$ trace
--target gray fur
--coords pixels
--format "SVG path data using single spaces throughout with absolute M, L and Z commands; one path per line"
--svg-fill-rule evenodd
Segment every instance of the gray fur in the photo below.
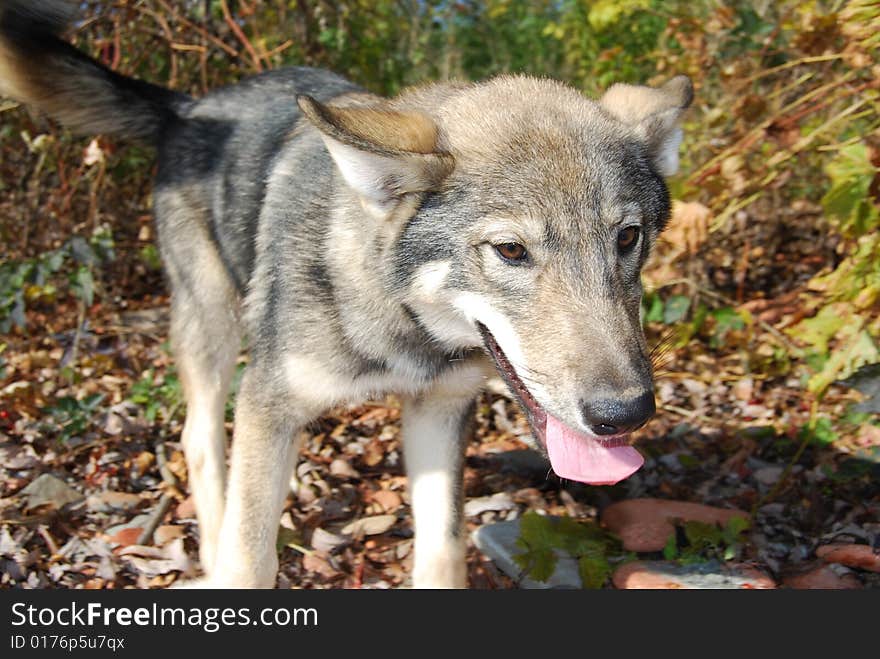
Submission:
M 35 12 L 26 2 L 0 2 L 0 68 L 13 82 L 3 89 L 82 132 L 102 131 L 151 140 L 158 148 L 155 206 L 159 242 L 173 298 L 173 340 L 189 406 L 184 439 L 202 532 L 202 564 L 214 585 L 267 586 L 275 582 L 274 536 L 297 431 L 329 406 L 349 398 L 398 390 L 412 421 L 403 425 L 415 496 L 417 585 L 464 586 L 460 480 L 462 430 L 487 366 L 485 332 L 491 332 L 540 406 L 573 428 L 586 428 L 585 409 L 617 410 L 652 391 L 652 373 L 639 321 L 640 270 L 669 213 L 669 196 L 661 175 L 675 163 L 677 121 L 693 92 L 681 77 L 661 89 L 626 86 L 596 104 L 558 82 L 509 75 L 481 83 L 426 85 L 389 100 L 373 96 L 333 73 L 303 67 L 272 71 L 194 99 L 114 74 L 56 38 L 70 3 L 48 2 Z M 223 461 L 222 407 L 242 335 L 248 339 L 250 362 L 239 393 L 228 486 Z M 493 245 L 513 241 L 526 245 L 528 258 L 519 263 L 504 262 Z M 616 242 L 622 226 L 640 227 L 638 247 L 624 256 Z

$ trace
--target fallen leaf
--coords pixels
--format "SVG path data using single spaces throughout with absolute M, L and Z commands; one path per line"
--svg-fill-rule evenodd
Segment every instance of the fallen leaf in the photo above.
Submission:
M 387 514 L 363 518 L 354 521 L 343 527 L 342 532 L 344 534 L 359 537 L 373 535 L 378 535 L 384 533 L 394 526 L 398 518 L 394 515 Z
M 342 574 L 330 564 L 327 559 L 316 552 L 303 555 L 303 568 L 310 572 L 316 573 L 326 578 L 332 578 Z
M 319 527 L 313 531 L 311 539 L 311 545 L 315 550 L 329 554 L 335 550 L 350 543 L 350 539 L 325 530 Z
M 379 504 L 386 512 L 393 512 L 399 508 L 402 504 L 402 500 L 400 495 L 394 491 L 382 489 L 372 493 L 371 498 L 372 501 Z
M 26 508 L 33 509 L 46 505 L 58 510 L 65 505 L 78 502 L 84 499 L 84 495 L 71 487 L 58 478 L 49 474 L 42 474 L 19 493 L 26 496 Z

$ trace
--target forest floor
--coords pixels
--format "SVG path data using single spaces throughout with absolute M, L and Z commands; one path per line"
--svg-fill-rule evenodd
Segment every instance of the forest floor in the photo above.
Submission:
M 659 415 L 639 433 L 636 445 L 647 458 L 643 469 L 614 487 L 589 487 L 559 480 L 536 454 L 525 452 L 529 430 L 520 409 L 496 386 L 480 398 L 465 468 L 467 530 L 536 511 L 596 523 L 610 503 L 650 496 L 742 510 L 749 514 L 752 525 L 723 547 L 711 542 L 688 555 L 733 560 L 756 567 L 781 586 L 797 587 L 799 575 L 818 571 L 836 587 L 880 587 L 877 569 L 834 566 L 832 575 L 815 551 L 830 542 L 880 546 L 880 428 L 852 419 L 852 406 L 864 398 L 853 389 L 834 385 L 819 404 L 804 395 L 803 377 L 794 369 L 755 368 L 757 355 L 773 362 L 810 277 L 835 254 L 815 233 L 816 222 L 802 222 L 796 213 L 778 223 L 755 223 L 731 228 L 721 249 L 703 248 L 699 260 L 663 249 L 647 277 L 655 283 L 709 273 L 708 284 L 757 318 L 748 331 L 735 327 L 720 342 L 699 333 L 684 343 L 670 344 L 662 323 L 648 325 L 649 344 L 664 344 L 657 385 Z M 101 301 L 84 310 L 76 300 L 58 300 L 27 310 L 27 328 L 0 338 L 0 552 L 0 586 L 76 588 L 162 587 L 197 573 L 197 531 L 180 442 L 183 412 L 179 385 L 167 344 L 167 299 L 160 275 L 137 260 L 138 237 L 117 235 L 117 258 L 104 271 Z M 280 587 L 396 587 L 407 584 L 412 565 L 412 527 L 399 436 L 399 408 L 394 397 L 332 409 L 308 430 L 297 471 L 299 485 L 287 500 L 279 534 Z M 509 588 L 515 585 L 470 543 L 468 552 L 469 584 L 476 588 Z M 678 560 L 687 555 L 687 538 L 680 538 Z M 660 559 L 664 552 L 646 552 L 640 559 Z

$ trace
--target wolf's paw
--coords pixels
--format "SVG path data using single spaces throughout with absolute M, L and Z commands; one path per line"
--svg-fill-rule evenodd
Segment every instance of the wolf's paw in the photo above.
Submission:
M 217 588 L 222 587 L 215 583 L 208 577 L 199 577 L 201 578 L 177 580 L 168 588 L 173 589 L 208 589 Z

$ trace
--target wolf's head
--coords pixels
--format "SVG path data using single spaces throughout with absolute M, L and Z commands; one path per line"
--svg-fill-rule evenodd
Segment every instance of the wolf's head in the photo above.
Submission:
M 597 103 L 558 82 L 524 77 L 502 77 L 476 85 L 435 85 L 408 92 L 392 101 L 356 100 L 341 105 L 323 105 L 301 96 L 300 107 L 319 130 L 345 181 L 364 209 L 364 221 L 381 224 L 390 256 L 382 276 L 412 318 L 447 350 L 483 345 L 527 414 L 537 438 L 560 476 L 591 483 L 612 483 L 628 476 L 642 464 L 641 456 L 627 444 L 628 433 L 644 424 L 655 412 L 651 364 L 640 322 L 641 269 L 669 214 L 669 195 L 663 178 L 677 171 L 681 113 L 692 103 L 692 83 L 678 76 L 659 88 L 615 84 Z

